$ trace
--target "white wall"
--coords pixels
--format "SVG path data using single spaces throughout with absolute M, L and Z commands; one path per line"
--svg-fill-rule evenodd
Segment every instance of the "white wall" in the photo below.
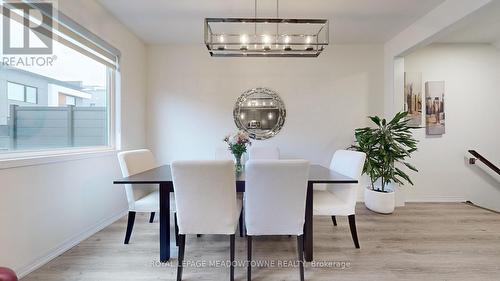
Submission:
M 426 46 L 441 36 L 446 34 L 451 30 L 461 24 L 465 24 L 475 16 L 478 11 L 490 4 L 492 0 L 477 0 L 473 1 L 465 0 L 446 0 L 441 4 L 384 44 L 384 113 L 386 117 L 394 116 L 395 113 L 403 110 L 404 76 L 404 61 L 403 56 L 419 48 Z M 396 187 L 396 206 L 403 206 L 405 201 L 405 187 Z
M 236 100 L 245 90 L 255 87 L 268 87 L 277 91 L 286 104 L 287 116 L 284 127 L 278 135 L 266 141 L 255 141 L 255 145 L 278 145 L 284 157 L 298 157 L 308 159 L 314 163 L 328 165 L 334 151 L 349 146 L 353 140 L 354 128 L 366 125 L 368 115 L 381 113 L 383 104 L 383 50 L 381 45 L 342 45 L 330 46 L 318 59 L 299 58 L 291 59 L 269 58 L 211 58 L 203 45 L 163 45 L 148 47 L 148 97 L 147 128 L 148 144 L 154 151 L 161 162 L 165 163 L 176 159 L 213 158 L 215 147 L 224 147 L 223 136 L 236 130 L 232 115 L 232 111 Z
M 120 175 L 116 155 L 113 153 L 72 161 L 0 170 L 0 265 L 14 268 L 21 276 L 55 256 L 114 220 L 126 210 L 127 206 L 123 188 L 112 184 L 112 180 Z M 83 0 L 58 0 L 59 9 L 122 51 L 121 70 L 121 101 L 118 105 L 122 112 L 122 143 L 124 148 L 137 148 L 145 146 L 145 45 L 125 28 L 99 5 L 93 1 Z
M 492 177 L 483 172 L 484 165 L 472 166 L 463 161 L 468 149 L 475 149 L 493 162 L 500 165 L 500 136 L 498 112 L 500 101 L 500 51 L 489 44 L 433 44 L 404 57 L 405 72 L 422 72 L 422 82 L 423 96 L 425 97 L 424 82 L 429 81 L 445 81 L 445 98 L 446 132 L 442 137 L 426 136 L 424 128 L 415 132 L 419 142 L 419 151 L 414 155 L 413 163 L 420 169 L 420 173 L 412 175 L 416 186 L 407 189 L 406 196 L 408 201 L 460 201 L 469 200 L 488 208 L 500 210 L 500 177 Z
M 460 23 L 464 24 L 468 20 L 479 10 L 487 6 L 492 0 L 447 0 L 415 22 L 392 39 L 385 43 L 384 48 L 384 111 L 387 116 L 392 116 L 397 112 L 403 109 L 403 95 L 402 80 L 402 73 L 394 73 L 399 67 L 398 57 L 403 56 L 420 47 L 428 45 L 441 35 L 445 34 L 455 27 Z

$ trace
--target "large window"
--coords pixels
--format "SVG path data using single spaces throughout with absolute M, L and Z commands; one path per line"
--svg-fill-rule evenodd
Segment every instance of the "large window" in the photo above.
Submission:
M 26 102 L 27 103 L 36 104 L 37 102 L 37 88 L 21 84 L 11 82 L 7 82 L 7 95 L 9 100 L 14 101 Z
M 22 25 L 23 18 L 28 18 L 32 26 L 39 26 L 45 28 L 35 32 L 29 28 L 29 42 L 39 47 L 47 46 L 47 36 L 52 32 L 51 53 L 33 54 L 13 53 L 2 50 L 2 63 L 0 67 L 0 158 L 13 152 L 26 152 L 53 151 L 95 148 L 106 148 L 113 147 L 113 106 L 115 83 L 119 52 L 103 40 L 60 13 L 34 4 L 26 4 L 31 10 L 27 15 L 23 10 L 8 6 L 10 14 L 2 14 L 0 22 L 0 31 L 3 30 L 4 17 L 8 17 L 10 47 L 22 46 L 26 27 Z M 53 24 L 43 26 L 43 16 L 52 18 Z

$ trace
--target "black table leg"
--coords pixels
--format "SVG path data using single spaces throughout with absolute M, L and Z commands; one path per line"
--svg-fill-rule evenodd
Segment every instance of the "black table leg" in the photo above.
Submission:
M 310 263 L 313 259 L 313 183 L 308 181 L 306 200 L 305 222 L 304 227 L 304 244 L 305 260 Z
M 159 188 L 160 206 L 159 224 L 160 226 L 160 262 L 167 262 L 170 258 L 170 192 L 171 188 L 168 183 L 161 183 Z

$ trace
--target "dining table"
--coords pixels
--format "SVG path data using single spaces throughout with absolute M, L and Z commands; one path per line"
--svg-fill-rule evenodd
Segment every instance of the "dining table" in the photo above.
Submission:
M 174 193 L 174 189 L 170 165 L 167 164 L 126 177 L 114 180 L 113 184 L 121 184 L 146 185 L 155 184 L 159 185 L 159 223 L 160 233 L 159 237 L 160 253 L 160 262 L 168 262 L 170 258 L 170 193 Z M 310 165 L 307 188 L 304 230 L 304 257 L 307 262 L 311 262 L 313 259 L 313 189 L 314 184 L 356 184 L 359 180 L 351 178 L 320 165 Z M 245 174 L 244 170 L 236 175 L 235 187 L 237 192 L 245 192 Z

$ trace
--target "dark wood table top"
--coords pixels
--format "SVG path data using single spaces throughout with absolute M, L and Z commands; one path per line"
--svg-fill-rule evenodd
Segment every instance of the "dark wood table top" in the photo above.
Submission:
M 118 179 L 113 182 L 115 184 L 154 184 L 171 183 L 172 181 L 171 170 L 170 165 L 164 165 L 156 168 L 139 173 L 131 176 Z M 311 165 L 310 168 L 308 183 L 358 183 L 358 181 L 329 169 L 320 165 Z M 237 176 L 237 182 L 245 182 L 245 173 L 243 172 Z

